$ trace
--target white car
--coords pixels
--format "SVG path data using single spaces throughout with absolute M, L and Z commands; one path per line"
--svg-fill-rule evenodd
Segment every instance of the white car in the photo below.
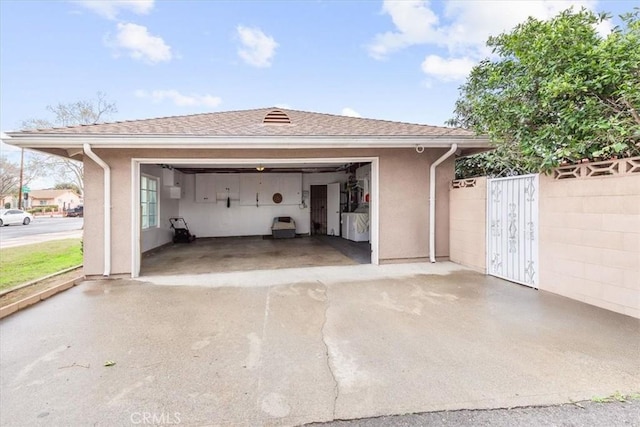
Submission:
M 15 209 L 0 209 L 0 226 L 6 226 L 12 224 L 20 224 L 27 225 L 33 220 L 33 216 L 27 212 L 21 210 Z

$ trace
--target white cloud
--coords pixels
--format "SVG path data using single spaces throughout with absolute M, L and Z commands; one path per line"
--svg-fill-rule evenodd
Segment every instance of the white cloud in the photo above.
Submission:
M 275 107 L 283 109 L 291 109 L 291 106 L 289 104 L 283 103 L 278 103 L 274 105 Z
M 358 118 L 363 117 L 358 112 L 349 107 L 346 107 L 342 109 L 342 115 L 345 116 L 352 117 L 356 117 Z
M 431 55 L 426 58 L 422 64 L 422 68 L 425 73 L 443 80 L 452 81 L 455 74 L 449 72 L 458 69 L 464 69 L 469 62 L 475 62 L 491 53 L 485 45 L 489 36 L 508 31 L 531 16 L 540 19 L 548 19 L 573 6 L 575 11 L 583 7 L 592 10 L 596 7 L 597 0 L 545 0 L 511 1 L 489 0 L 480 1 L 454 0 L 445 1 L 443 10 L 439 15 L 434 11 L 429 0 L 383 0 L 383 12 L 391 17 L 395 30 L 376 35 L 368 48 L 370 56 L 376 59 L 382 59 L 399 50 L 416 45 L 432 45 L 448 52 L 448 59 Z M 598 28 L 601 33 L 606 33 L 610 25 L 604 24 Z M 467 74 L 458 73 L 458 80 Z
M 383 12 L 391 16 L 391 18 L 397 30 L 376 35 L 373 43 L 369 47 L 369 52 L 371 56 L 377 59 L 385 59 L 390 53 L 415 44 L 429 43 L 437 38 L 436 27 L 438 23 L 438 17 L 429 7 L 429 2 L 425 0 L 406 0 L 402 1 L 388 0 L 383 0 Z
M 166 44 L 161 37 L 150 34 L 147 28 L 143 26 L 131 23 L 117 23 L 117 35 L 112 39 L 108 36 L 104 43 L 118 51 L 122 50 L 126 51 L 131 58 L 151 63 L 170 61 L 173 57 L 170 46 Z
M 208 94 L 203 95 L 193 94 L 185 95 L 176 90 L 173 89 L 169 90 L 156 90 L 149 92 L 142 90 L 135 90 L 134 95 L 139 98 L 147 98 L 152 100 L 157 103 L 167 100 L 172 101 L 176 106 L 183 107 L 193 107 L 198 106 L 213 107 L 217 107 L 222 101 L 220 97 L 216 97 Z
M 126 10 L 141 15 L 149 13 L 154 6 L 154 0 L 77 0 L 73 2 L 80 5 L 108 19 L 116 19 L 119 13 Z
M 272 37 L 265 34 L 258 28 L 250 28 L 242 26 L 237 26 L 237 32 L 243 47 L 238 49 L 239 56 L 248 64 L 257 67 L 270 67 L 278 44 Z
M 596 29 L 599 35 L 604 38 L 605 37 L 609 35 L 612 31 L 614 27 L 611 20 L 605 20 L 597 25 L 596 24 Z
M 443 81 L 455 81 L 465 79 L 477 61 L 465 57 L 461 58 L 450 58 L 446 59 L 436 55 L 428 55 L 422 63 L 421 68 L 425 74 Z
M 573 6 L 576 11 L 583 7 L 591 10 L 595 9 L 597 1 L 593 0 L 551 0 L 510 1 L 488 0 L 480 2 L 476 1 L 453 0 L 446 3 L 444 14 L 448 24 L 439 28 L 440 42 L 447 46 L 451 52 L 466 52 L 469 48 L 482 51 L 489 36 L 509 31 L 518 24 L 523 22 L 530 16 L 539 19 L 548 19 Z

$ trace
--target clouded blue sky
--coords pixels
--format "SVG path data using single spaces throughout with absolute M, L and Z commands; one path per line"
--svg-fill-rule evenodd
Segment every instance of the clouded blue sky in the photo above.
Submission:
M 99 1 L 0 1 L 0 130 L 17 130 L 22 119 L 50 118 L 45 106 L 92 98 L 100 90 L 116 103 L 119 111 L 111 120 L 122 120 L 274 106 L 320 112 L 440 125 L 451 116 L 458 89 L 472 65 L 488 54 L 484 44 L 487 36 L 507 30 L 530 15 L 545 19 L 572 5 L 616 14 L 631 11 L 637 1 L 423 1 L 419 0 L 303 1 L 157 1 L 149 0 Z

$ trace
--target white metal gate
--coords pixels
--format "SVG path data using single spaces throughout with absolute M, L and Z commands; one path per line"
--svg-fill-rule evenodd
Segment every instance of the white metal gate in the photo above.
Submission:
M 488 179 L 487 214 L 487 264 L 489 274 L 521 284 L 537 288 L 539 279 L 538 246 L 538 206 L 539 194 L 538 175 L 526 175 L 515 177 Z

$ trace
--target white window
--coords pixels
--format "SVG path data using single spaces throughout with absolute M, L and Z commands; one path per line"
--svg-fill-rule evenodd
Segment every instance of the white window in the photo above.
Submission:
M 151 176 L 141 175 L 141 192 L 140 196 L 141 206 L 142 229 L 152 228 L 158 226 L 158 189 L 159 179 Z

